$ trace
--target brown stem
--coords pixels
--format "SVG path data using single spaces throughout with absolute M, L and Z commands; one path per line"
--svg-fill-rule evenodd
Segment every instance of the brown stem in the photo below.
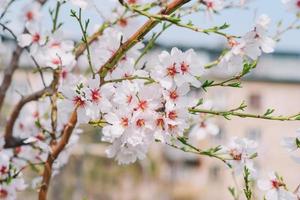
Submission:
M 9 148 L 16 147 L 15 145 L 17 145 L 12 141 L 17 138 L 14 138 L 13 135 L 13 128 L 16 121 L 20 113 L 23 106 L 29 102 L 36 100 L 42 97 L 44 94 L 49 93 L 52 91 L 50 87 L 48 87 L 33 93 L 27 96 L 23 97 L 22 98 L 14 108 L 11 114 L 9 120 L 8 118 L 7 124 L 5 128 L 4 139 L 5 137 L 5 148 Z
M 22 139 L 17 138 L 13 137 L 13 129 L 16 121 L 23 107 L 23 106 L 32 101 L 37 100 L 47 93 L 49 94 L 53 94 L 56 90 L 58 84 L 59 78 L 59 72 L 55 70 L 54 74 L 53 79 L 51 83 L 48 87 L 42 89 L 31 94 L 21 98 L 21 99 L 14 108 L 6 124 L 4 135 L 5 140 L 5 144 L 4 148 L 13 148 L 21 145 L 25 145 Z
M 14 52 L 11 60 L 8 67 L 5 69 L 4 73 L 4 77 L 2 83 L 0 87 L 0 112 L 3 105 L 6 94 L 7 91 L 10 86 L 12 81 L 12 77 L 15 71 L 18 67 L 18 63 L 22 52 L 24 50 L 20 47 L 18 45 L 16 49 Z
M 77 122 L 77 109 L 76 107 L 72 113 L 67 125 L 65 127 L 63 131 L 61 140 L 52 148 L 52 153 L 50 153 L 47 159 L 44 169 L 42 183 L 39 193 L 39 200 L 46 200 L 47 198 L 47 194 L 52 174 L 52 167 L 54 162 L 65 147 L 68 143 L 72 133 L 74 129 Z
M 53 92 L 53 94 L 50 98 L 51 106 L 51 123 L 52 131 L 51 136 L 53 140 L 53 142 L 56 142 L 56 135 L 55 135 L 57 127 L 57 105 L 58 93 L 57 95 L 58 88 L 58 84 L 61 71 L 59 70 L 55 70 L 53 76 L 53 80 L 51 86 L 50 86 Z
M 126 42 L 122 44 L 119 48 L 107 62 L 102 66 L 98 72 L 100 75 L 103 83 L 104 78 L 109 70 L 113 68 L 128 50 L 143 39 L 143 37 L 157 25 L 160 21 L 156 19 L 151 18 L 129 38 Z M 161 10 L 158 14 L 168 15 L 172 13 L 177 9 L 185 4 L 191 0 L 173 0 L 172 2 L 168 4 L 165 8 Z

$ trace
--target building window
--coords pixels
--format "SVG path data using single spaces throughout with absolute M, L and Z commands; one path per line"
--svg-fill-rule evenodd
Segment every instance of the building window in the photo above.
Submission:
M 226 132 L 225 128 L 221 125 L 219 125 L 219 133 L 218 134 L 214 136 L 214 139 L 218 140 L 216 141 L 221 141 L 225 139 L 226 139 Z
M 261 136 L 261 129 L 257 128 L 249 128 L 246 132 L 246 137 L 249 139 L 257 141 L 260 140 Z
M 216 181 L 219 180 L 220 176 L 220 170 L 221 172 L 220 166 L 215 165 L 213 166 L 209 169 L 209 176 L 212 178 L 210 179 Z
M 249 97 L 249 104 L 250 108 L 258 110 L 261 108 L 261 95 L 259 94 L 251 94 Z

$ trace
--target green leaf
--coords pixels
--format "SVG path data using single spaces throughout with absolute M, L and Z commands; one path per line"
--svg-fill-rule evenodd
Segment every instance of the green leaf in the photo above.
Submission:
M 199 99 L 195 107 L 197 107 L 203 104 L 203 98 Z
M 235 83 L 231 83 L 226 86 L 230 86 L 229 87 L 241 88 L 241 82 L 233 82 Z
M 207 80 L 202 84 L 202 88 L 206 91 L 205 89 L 206 87 L 210 87 L 214 82 L 213 80 Z
M 274 109 L 267 109 L 267 110 L 264 114 L 263 116 L 267 116 L 271 114 L 276 110 Z
M 300 147 L 300 139 L 298 138 L 296 138 L 296 144 L 299 149 Z
M 219 30 L 226 29 L 230 27 L 230 25 L 226 23 L 225 22 L 222 26 L 218 27 Z
M 233 187 L 228 187 L 228 189 L 230 193 L 233 197 L 234 199 L 236 197 L 235 190 L 235 188 Z

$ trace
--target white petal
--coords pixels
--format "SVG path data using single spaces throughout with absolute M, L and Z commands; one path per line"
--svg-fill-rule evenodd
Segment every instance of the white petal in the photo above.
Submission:
M 257 184 L 259 189 L 264 190 L 262 191 L 270 190 L 272 187 L 271 182 L 268 180 L 258 180 Z
M 25 47 L 30 45 L 32 42 L 32 36 L 29 34 L 22 34 L 22 35 L 18 37 L 18 42 L 21 47 Z
M 275 50 L 274 49 L 276 43 L 272 38 L 268 37 L 264 37 L 261 45 L 262 51 L 266 53 L 271 53 Z

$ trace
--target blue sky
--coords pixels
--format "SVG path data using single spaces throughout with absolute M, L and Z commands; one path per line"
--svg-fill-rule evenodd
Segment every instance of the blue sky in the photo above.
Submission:
M 214 15 L 212 19 L 208 18 L 205 14 L 201 13 L 192 16 L 192 18 L 194 23 L 201 27 L 209 27 L 215 25 L 220 25 L 226 22 L 231 25 L 227 32 L 239 35 L 243 34 L 252 28 L 255 18 L 261 14 L 266 14 L 270 16 L 272 20 L 271 30 L 271 34 L 275 33 L 277 21 L 283 20 L 283 24 L 286 25 L 290 24 L 295 18 L 295 15 L 286 11 L 283 5 L 280 0 L 254 0 L 249 5 L 249 9 L 232 9 L 223 11 L 220 15 Z M 161 39 L 162 42 L 170 43 L 174 43 L 178 42 L 182 43 L 186 45 L 197 46 L 212 46 L 217 45 L 225 41 L 220 36 L 214 37 L 208 36 L 190 31 L 185 29 L 171 28 Z M 300 53 L 300 30 L 292 30 L 286 33 L 285 33 L 277 47 L 278 50 L 299 51 Z
M 286 11 L 280 0 L 250 0 L 249 9 L 231 9 L 223 11 L 218 15 L 214 15 L 210 18 L 203 12 L 195 14 L 189 17 L 196 25 L 203 28 L 207 28 L 212 26 L 225 24 L 225 22 L 231 25 L 226 32 L 238 35 L 243 34 L 252 28 L 256 17 L 261 14 L 268 14 L 272 19 L 271 33 L 274 33 L 276 29 L 276 25 L 279 20 L 283 20 L 283 25 L 285 26 L 292 22 L 295 18 L 295 15 Z M 175 44 L 194 47 L 206 47 L 213 48 L 225 42 L 223 37 L 218 36 L 209 36 L 191 31 L 186 29 L 176 27 L 172 27 L 163 34 L 159 40 L 160 43 L 177 46 Z M 300 52 L 300 30 L 291 30 L 283 36 L 281 41 L 277 46 L 277 50 L 286 51 L 293 51 Z M 60 18 L 68 20 L 66 24 L 65 30 L 75 38 L 80 38 L 78 25 L 70 16 L 70 6 L 64 6 Z M 85 17 L 91 17 L 91 27 L 97 24 L 101 24 L 101 20 L 93 11 L 85 10 Z M 94 0 L 97 4 L 101 4 L 103 12 L 108 12 L 108 8 L 110 5 L 109 0 Z M 21 15 L 17 12 L 22 8 L 24 1 L 20 1 L 12 10 L 10 14 L 13 15 Z M 49 17 L 44 24 L 46 25 L 50 25 Z M 13 29 L 18 29 L 19 25 L 13 25 Z M 47 9 L 45 9 L 45 15 L 47 15 Z

